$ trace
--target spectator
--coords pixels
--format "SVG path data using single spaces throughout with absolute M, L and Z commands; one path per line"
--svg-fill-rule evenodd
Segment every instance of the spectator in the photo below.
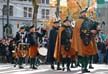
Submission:
M 108 65 L 108 38 L 106 38 L 106 43 L 105 41 L 106 49 L 106 62 Z
M 99 63 L 102 64 L 104 60 L 105 47 L 105 43 L 102 42 L 101 38 L 99 38 L 97 44 L 98 51 Z
M 101 33 L 101 37 L 102 41 L 105 41 L 106 37 L 106 36 L 102 31 Z

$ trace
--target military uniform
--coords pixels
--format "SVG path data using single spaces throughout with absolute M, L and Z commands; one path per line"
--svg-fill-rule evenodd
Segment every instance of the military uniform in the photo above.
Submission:
M 24 68 L 22 67 L 23 59 L 23 55 L 19 44 L 21 43 L 25 43 L 26 41 L 27 35 L 24 31 L 22 32 L 20 32 L 20 31 L 16 33 L 16 38 L 15 36 L 16 44 L 16 49 L 14 55 L 17 59 L 18 56 L 18 60 L 19 68 Z M 24 30 L 24 27 L 21 27 L 20 30 Z
M 56 21 L 52 24 L 54 24 L 52 29 L 50 31 L 49 37 L 48 48 L 47 61 L 51 64 L 51 68 L 54 69 L 55 68 L 54 65 L 55 60 L 53 54 L 54 56 L 54 52 L 56 43 L 57 34 L 59 29 L 59 20 Z M 57 63 L 57 70 L 61 70 L 60 65 L 59 67 L 59 63 Z
M 85 21 L 85 17 L 81 17 L 77 20 L 76 21 L 75 26 L 73 32 L 72 45 L 72 49 L 75 50 L 75 54 L 76 52 L 79 57 L 80 61 L 80 62 L 82 66 L 82 70 L 83 74 L 85 72 L 91 72 L 89 71 L 88 71 L 87 67 L 89 59 L 90 54 L 91 55 L 93 55 L 97 54 L 97 50 L 96 43 L 93 37 L 92 38 L 89 42 L 89 44 L 87 41 L 87 44 L 83 42 L 83 40 L 81 38 L 81 30 L 80 32 L 81 28 L 81 27 Z M 86 13 L 87 9 L 85 10 L 80 12 L 80 14 Z
M 35 31 L 31 31 L 28 35 L 28 42 L 30 45 L 29 51 L 28 54 L 30 58 L 30 68 L 34 69 L 38 69 L 35 67 L 35 59 L 38 54 L 38 37 L 42 36 L 37 32 Z M 32 26 L 31 25 L 30 30 L 31 30 L 36 27 Z
M 60 62 L 61 61 L 62 61 L 63 69 L 64 70 L 65 69 L 64 66 L 65 62 L 67 65 L 67 70 L 70 71 L 69 65 L 70 67 L 71 58 L 74 54 L 73 53 L 73 49 L 72 51 L 71 46 L 72 32 L 72 27 L 70 25 L 66 26 L 68 25 L 63 25 L 59 30 L 58 32 L 56 44 L 54 56 L 56 60 Z M 70 21 L 67 17 L 64 21 L 64 23 L 68 21 L 70 24 Z

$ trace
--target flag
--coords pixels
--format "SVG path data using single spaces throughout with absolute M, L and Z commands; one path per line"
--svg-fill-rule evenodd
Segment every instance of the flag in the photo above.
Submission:
M 97 0 L 97 4 L 104 4 L 105 2 L 105 0 Z

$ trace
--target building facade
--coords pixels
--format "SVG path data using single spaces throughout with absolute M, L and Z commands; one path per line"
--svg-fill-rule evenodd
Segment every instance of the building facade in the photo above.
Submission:
M 9 33 L 11 34 L 9 35 L 14 37 L 17 31 L 18 31 L 18 27 L 23 26 L 28 26 L 32 25 L 32 19 L 33 13 L 32 0 L 10 0 L 9 3 L 9 25 L 11 28 L 10 32 Z M 39 5 L 37 17 L 37 23 L 38 25 L 43 24 L 43 20 L 46 21 L 50 20 L 51 19 L 51 15 L 52 17 L 55 13 L 55 10 L 57 9 L 51 9 L 49 4 L 49 0 L 38 0 L 38 5 Z M 4 38 L 2 37 L 5 36 L 8 31 L 5 31 L 4 28 L 6 26 L 7 22 L 7 0 L 0 0 L 0 32 L 1 32 L 0 34 L 0 38 Z
M 101 22 L 102 31 L 107 35 L 108 35 L 108 0 L 98 0 L 97 9 L 98 10 L 97 13 L 98 15 L 97 20 Z M 103 24 L 103 22 L 104 22 L 104 23 Z

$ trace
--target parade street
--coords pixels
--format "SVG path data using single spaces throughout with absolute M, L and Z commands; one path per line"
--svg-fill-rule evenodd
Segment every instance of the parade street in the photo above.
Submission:
M 24 65 L 25 68 L 24 69 L 20 69 L 17 67 L 13 67 L 13 65 L 11 64 L 0 64 L 0 74 L 82 74 L 80 70 L 80 67 L 76 68 L 71 68 L 71 72 L 61 71 L 63 70 L 58 71 L 56 70 L 51 70 L 49 65 L 40 65 L 38 69 L 36 70 L 31 69 L 30 70 L 29 65 Z M 94 65 L 94 69 L 90 69 L 91 73 L 84 73 L 87 74 L 108 74 L 108 65 L 102 64 L 94 64 L 93 67 Z

